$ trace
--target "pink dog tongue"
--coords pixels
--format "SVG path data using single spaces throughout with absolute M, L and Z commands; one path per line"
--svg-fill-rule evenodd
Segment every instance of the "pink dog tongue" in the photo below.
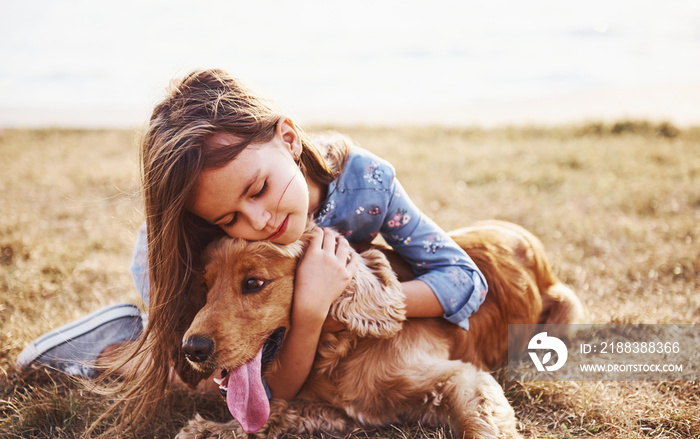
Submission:
M 232 416 L 238 421 L 245 432 L 250 433 L 258 431 L 266 423 L 270 413 L 270 408 L 268 398 L 262 382 L 261 371 L 262 348 L 254 359 L 234 371 L 229 371 L 227 376 L 228 380 L 226 384 L 227 390 L 227 405 Z

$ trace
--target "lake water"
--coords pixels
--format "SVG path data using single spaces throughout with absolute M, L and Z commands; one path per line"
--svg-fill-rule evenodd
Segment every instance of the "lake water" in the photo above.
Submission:
M 700 123 L 700 0 L 590 0 L 583 2 L 544 0 L 518 1 L 403 1 L 357 0 L 350 2 L 317 1 L 131 0 L 109 1 L 0 0 L 0 126 L 134 126 L 143 122 L 171 79 L 197 67 L 220 67 L 231 71 L 276 100 L 294 117 L 304 122 L 367 123 L 430 123 L 476 125 L 573 122 L 631 117 L 669 120 L 681 125 Z

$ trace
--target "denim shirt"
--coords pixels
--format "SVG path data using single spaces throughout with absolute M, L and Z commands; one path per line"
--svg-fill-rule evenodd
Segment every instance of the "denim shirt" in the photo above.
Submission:
M 487 290 L 486 280 L 468 255 L 438 226 L 420 211 L 410 199 L 397 179 L 392 164 L 359 147 L 354 147 L 339 178 L 329 184 L 328 195 L 314 220 L 321 227 L 332 227 L 341 233 L 352 243 L 368 242 L 380 233 L 384 239 L 411 267 L 417 279 L 427 284 L 435 294 L 445 311 L 444 318 L 468 330 L 468 317 L 475 312 L 484 300 Z M 148 280 L 146 231 L 145 224 L 140 227 L 131 267 L 133 279 L 146 304 L 148 304 Z

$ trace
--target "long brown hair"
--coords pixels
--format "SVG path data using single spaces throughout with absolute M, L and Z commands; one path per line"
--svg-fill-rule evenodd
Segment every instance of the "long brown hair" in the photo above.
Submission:
M 154 413 L 155 400 L 166 391 L 173 368 L 184 381 L 193 386 L 203 377 L 189 368 L 181 349 L 182 337 L 206 298 L 198 288 L 199 255 L 207 244 L 224 233 L 218 228 L 208 224 L 188 211 L 196 181 L 202 170 L 223 166 L 235 158 L 249 144 L 269 141 L 273 138 L 277 124 L 284 114 L 272 103 L 243 85 L 238 79 L 221 70 L 197 70 L 174 82 L 166 98 L 155 107 L 141 144 L 140 156 L 148 240 L 148 259 L 150 278 L 148 324 L 139 344 L 143 360 L 139 370 L 125 377 L 124 385 L 128 389 L 124 404 L 122 421 L 135 428 Z M 326 151 L 316 145 L 302 129 L 296 127 L 302 143 L 299 166 L 306 178 L 320 185 L 326 185 L 338 177 L 349 151 L 349 142 L 337 141 Z M 205 142 L 214 133 L 229 132 L 241 141 L 237 144 L 219 148 L 208 147 Z

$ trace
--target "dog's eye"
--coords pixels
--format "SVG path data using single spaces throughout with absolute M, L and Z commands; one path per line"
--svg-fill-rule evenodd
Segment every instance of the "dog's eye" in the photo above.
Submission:
M 261 290 L 265 286 L 267 282 L 263 280 L 250 277 L 252 278 L 247 278 L 243 280 L 242 286 L 242 290 L 243 294 L 248 294 L 257 292 Z

